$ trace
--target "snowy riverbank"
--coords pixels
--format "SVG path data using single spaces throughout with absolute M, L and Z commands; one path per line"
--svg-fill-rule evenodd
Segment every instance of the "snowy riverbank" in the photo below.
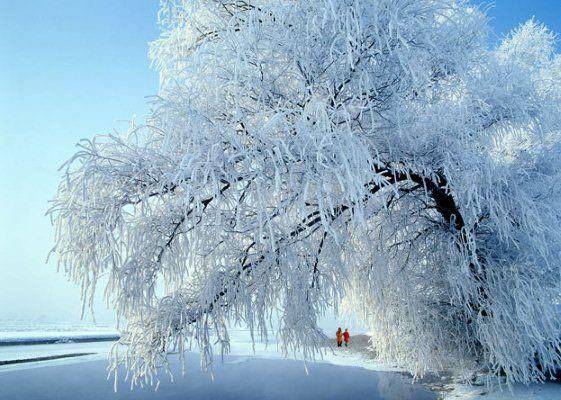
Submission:
M 483 375 L 478 375 L 471 385 L 463 383 L 460 379 L 445 373 L 438 377 L 429 377 L 419 380 L 419 383 L 436 392 L 442 400 L 469 400 L 473 399 L 486 400 L 561 400 L 561 383 L 554 382 L 526 385 L 516 384 L 509 388 L 505 385 L 500 386 L 496 379 Z M 413 378 L 403 370 L 396 366 L 389 366 L 375 362 L 375 355 L 369 348 L 367 335 L 360 335 L 357 337 L 353 337 L 351 349 L 340 351 L 326 357 L 326 361 L 344 365 L 359 365 L 365 368 L 381 371 L 396 371 Z

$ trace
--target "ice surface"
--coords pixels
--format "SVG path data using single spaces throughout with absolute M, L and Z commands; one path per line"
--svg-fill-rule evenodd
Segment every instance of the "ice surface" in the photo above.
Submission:
M 94 399 L 185 399 L 243 399 L 247 400 L 300 399 L 367 398 L 373 400 L 427 400 L 436 398 L 434 394 L 397 374 L 374 372 L 362 368 L 344 367 L 319 363 L 310 363 L 305 370 L 303 363 L 292 360 L 277 360 L 249 357 L 226 356 L 224 363 L 217 361 L 214 367 L 214 378 L 198 369 L 199 357 L 197 353 L 188 353 L 189 366 L 185 375 L 181 376 L 181 368 L 176 356 L 172 356 L 172 367 L 175 377 L 173 384 L 166 376 L 157 391 L 149 387 L 130 389 L 120 376 L 118 393 L 114 394 L 112 382 L 106 379 L 106 363 L 102 360 L 83 362 L 76 366 L 62 365 L 0 373 L 0 399 L 31 398 L 40 394 L 43 400 L 55 399 L 62 400 L 79 398 L 83 400 Z

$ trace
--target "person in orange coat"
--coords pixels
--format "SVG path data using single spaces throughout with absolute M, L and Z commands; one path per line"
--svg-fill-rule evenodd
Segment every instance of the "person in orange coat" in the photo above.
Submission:
M 343 339 L 343 335 L 341 327 L 339 327 L 336 333 L 337 342 L 337 346 L 340 347 L 342 346 Z
M 350 339 L 350 335 L 347 328 L 344 332 L 343 335 L 344 340 L 345 344 L 345 347 L 349 347 L 348 346 Z

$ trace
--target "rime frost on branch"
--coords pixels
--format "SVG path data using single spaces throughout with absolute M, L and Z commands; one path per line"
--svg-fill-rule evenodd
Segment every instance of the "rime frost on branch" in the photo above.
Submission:
M 100 136 L 81 142 L 79 151 L 68 162 L 50 213 L 56 230 L 55 256 L 66 274 L 82 286 L 85 304 L 91 299 L 98 280 L 107 281 L 105 296 L 128 323 L 115 360 L 125 363 L 133 384 L 144 378 L 151 382 L 157 369 L 166 365 L 166 350 L 195 343 L 202 349 L 203 367 L 211 364 L 215 339 L 220 351 L 228 351 L 228 322 L 243 322 L 257 335 L 269 336 L 272 316 L 277 313 L 276 333 L 284 349 L 313 357 L 320 351 L 324 337 L 316 322 L 326 310 L 343 300 L 372 327 L 373 343 L 383 359 L 396 360 L 418 374 L 443 368 L 486 368 L 505 373 L 510 381 L 538 381 L 560 363 L 560 180 L 561 58 L 554 53 L 554 35 L 533 20 L 518 28 L 496 48 L 488 49 L 487 18 L 475 8 L 453 0 L 309 0 L 303 1 L 163 0 L 160 13 L 161 37 L 151 45 L 150 54 L 161 79 L 161 91 L 148 120 L 121 136 Z

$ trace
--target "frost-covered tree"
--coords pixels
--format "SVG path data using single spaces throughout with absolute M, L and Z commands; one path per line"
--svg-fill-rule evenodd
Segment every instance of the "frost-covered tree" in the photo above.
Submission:
M 160 74 L 161 87 L 150 117 L 124 135 L 98 136 L 80 143 L 80 150 L 68 162 L 50 213 L 57 231 L 54 252 L 65 273 L 82 287 L 85 304 L 91 300 L 98 281 L 107 282 L 105 296 L 127 323 L 116 359 L 126 364 L 134 382 L 139 378 L 152 379 L 155 370 L 166 363 L 166 350 L 193 342 L 199 345 L 205 366 L 213 360 L 213 340 L 228 351 L 228 322 L 244 322 L 254 334 L 270 335 L 272 317 L 282 348 L 311 358 L 322 348 L 324 337 L 317 324 L 324 311 L 343 302 L 372 326 L 373 342 L 382 359 L 396 360 L 418 374 L 443 368 L 486 368 L 520 382 L 541 380 L 560 364 L 561 192 L 561 58 L 555 54 L 554 34 L 532 20 L 518 28 L 497 47 L 489 49 L 487 17 L 469 4 L 451 0 L 163 0 L 160 12 L 161 37 L 151 44 L 150 55 Z

